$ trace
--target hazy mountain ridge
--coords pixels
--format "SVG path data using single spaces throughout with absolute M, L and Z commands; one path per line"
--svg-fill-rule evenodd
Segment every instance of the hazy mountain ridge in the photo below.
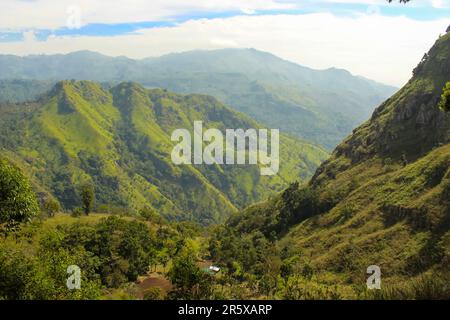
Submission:
M 134 60 L 123 57 L 114 58 L 87 51 L 77 52 L 64 55 L 39 55 L 23 57 L 9 56 L 0 56 L 0 79 L 19 79 L 60 80 L 71 79 L 107 82 L 135 81 L 149 87 L 162 87 L 180 93 L 200 93 L 212 95 L 234 108 L 245 113 L 264 124 L 305 139 L 332 148 L 356 126 L 369 117 L 374 108 L 397 89 L 352 75 L 347 71 L 333 68 L 325 70 L 315 70 L 283 60 L 271 54 L 253 49 L 223 49 L 212 51 L 195 51 L 168 55 L 140 60 Z

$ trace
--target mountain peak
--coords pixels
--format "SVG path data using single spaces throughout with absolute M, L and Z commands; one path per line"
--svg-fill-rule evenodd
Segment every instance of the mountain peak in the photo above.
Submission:
M 48 100 L 56 98 L 58 102 L 58 112 L 65 114 L 74 112 L 77 108 L 77 105 L 81 99 L 93 104 L 105 104 L 111 102 L 108 94 L 100 84 L 90 81 L 84 80 L 80 81 L 74 80 L 64 80 L 56 83 L 47 96 Z
M 75 90 L 79 92 L 97 91 L 101 91 L 105 92 L 101 85 L 95 82 L 87 80 L 61 80 L 56 83 L 51 91 L 52 95 L 57 94 L 62 92 L 66 92 L 70 90 Z

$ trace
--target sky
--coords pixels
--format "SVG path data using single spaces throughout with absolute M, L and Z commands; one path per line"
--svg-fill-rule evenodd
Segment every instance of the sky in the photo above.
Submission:
M 66 53 L 81 50 L 90 50 L 113 56 L 127 56 L 135 59 L 191 50 L 208 50 L 226 48 L 252 48 L 269 52 L 287 60 L 316 69 L 324 69 L 333 67 L 346 69 L 353 73 L 387 84 L 402 86 L 410 77 L 413 69 L 439 36 L 450 24 L 450 0 L 413 0 L 405 5 L 397 2 L 389 4 L 384 0 L 307 0 L 303 1 L 285 0 L 79 0 L 2 0 L 0 7 L 0 54 L 13 54 L 20 55 Z

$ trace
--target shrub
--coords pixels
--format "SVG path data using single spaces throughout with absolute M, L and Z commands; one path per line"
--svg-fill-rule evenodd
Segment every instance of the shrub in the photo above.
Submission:
M 154 287 L 147 289 L 144 293 L 144 300 L 164 300 L 164 293 L 161 288 L 155 287 Z
M 75 250 L 71 252 L 62 248 L 55 249 L 53 246 L 53 250 L 39 250 L 39 254 L 35 257 L 29 257 L 20 252 L 5 248 L 1 248 L 0 253 L 0 300 L 4 299 L 15 300 L 26 300 L 31 299 L 35 300 L 74 299 L 97 299 L 100 295 L 100 283 L 93 273 L 90 272 L 89 266 L 91 262 L 85 251 Z M 82 270 L 81 277 L 81 290 L 70 290 L 66 287 L 67 273 L 67 267 L 74 264 L 79 265 Z M 46 236 L 49 243 L 53 243 L 58 242 L 54 234 Z
M 48 215 L 49 217 L 53 217 L 54 216 L 56 212 L 60 211 L 60 206 L 59 202 L 52 198 L 47 198 L 43 200 L 42 205 L 42 211 Z
M 151 208 L 146 206 L 139 211 L 140 216 L 144 218 L 147 221 L 152 222 L 156 224 L 164 224 L 165 222 L 164 218 L 159 215 L 155 210 Z
M 436 274 L 431 274 L 423 275 L 406 283 L 387 286 L 383 286 L 381 290 L 371 290 L 364 293 L 362 298 L 378 300 L 405 300 L 409 299 L 424 300 L 449 300 L 450 298 L 450 276 L 447 274 L 434 273 Z
M 174 262 L 173 266 L 169 272 L 168 275 L 175 288 L 168 295 L 174 299 L 192 299 L 196 300 L 201 299 L 207 299 L 211 297 L 213 280 L 212 276 L 199 268 L 196 264 L 192 256 L 188 255 L 178 257 Z
M 447 82 L 443 89 L 443 91 L 439 105 L 439 107 L 443 110 L 447 112 L 450 111 L 450 82 Z
M 74 217 L 80 217 L 83 213 L 83 209 L 79 207 L 77 207 L 73 209 L 71 213 L 71 216 Z
M 284 288 L 281 293 L 282 299 L 289 300 L 336 300 L 341 299 L 342 295 L 339 289 L 339 287 L 335 286 L 324 285 L 319 283 L 315 281 L 309 280 L 301 276 L 292 276 L 287 280 Z

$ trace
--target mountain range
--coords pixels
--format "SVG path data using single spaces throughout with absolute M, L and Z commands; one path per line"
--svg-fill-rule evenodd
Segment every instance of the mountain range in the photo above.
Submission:
M 107 212 L 113 207 L 122 208 L 129 213 L 135 213 L 147 207 L 167 218 L 195 220 L 204 224 L 219 222 L 238 209 L 266 198 L 271 194 L 283 190 L 292 180 L 307 180 L 328 154 L 322 148 L 281 133 L 280 140 L 280 170 L 276 176 L 261 176 L 258 165 L 174 165 L 171 159 L 171 152 L 175 142 L 171 142 L 171 134 L 176 129 L 187 129 L 193 133 L 193 121 L 203 121 L 204 128 L 234 129 L 262 128 L 262 125 L 237 112 L 230 109 L 211 96 L 195 94 L 183 95 L 172 93 L 162 89 L 147 89 L 137 83 L 125 82 L 107 89 L 94 81 L 59 81 L 52 89 L 34 102 L 18 104 L 4 104 L 0 106 L 0 153 L 23 169 L 32 180 L 40 195 L 53 195 L 67 211 L 80 205 L 77 187 L 90 182 L 95 188 L 97 211 L 102 206 L 108 205 Z
M 21 102 L 34 99 L 40 94 L 51 88 L 55 81 L 68 79 L 97 81 L 115 85 L 124 81 L 132 81 L 140 83 L 146 87 L 163 88 L 179 93 L 197 93 L 211 95 L 233 108 L 270 127 L 331 149 L 350 133 L 352 129 L 367 119 L 375 107 L 396 91 L 394 87 L 381 84 L 358 76 L 354 76 L 347 71 L 339 69 L 315 70 L 281 59 L 271 54 L 253 49 L 224 49 L 211 51 L 195 51 L 171 54 L 160 57 L 135 60 L 124 57 L 111 57 L 88 51 L 83 51 L 62 55 L 37 55 L 22 57 L 7 55 L 0 55 L 0 95 L 4 101 Z

